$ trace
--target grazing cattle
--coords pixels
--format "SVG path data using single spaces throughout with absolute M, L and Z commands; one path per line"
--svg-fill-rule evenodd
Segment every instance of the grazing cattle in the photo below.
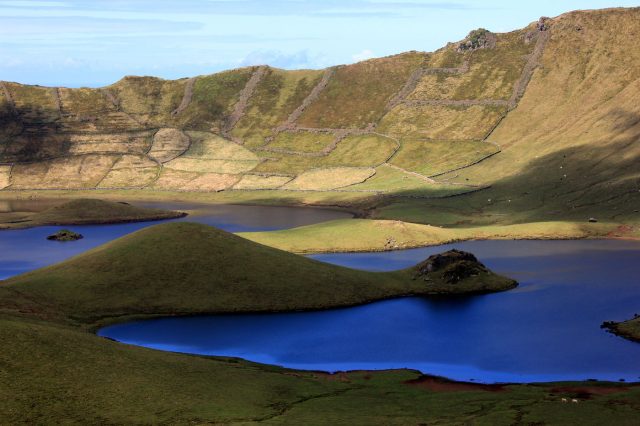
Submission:
M 578 403 L 579 402 L 578 399 L 572 399 L 571 402 L 574 403 Z
M 568 402 L 567 398 L 563 398 L 560 400 L 564 403 L 567 403 Z

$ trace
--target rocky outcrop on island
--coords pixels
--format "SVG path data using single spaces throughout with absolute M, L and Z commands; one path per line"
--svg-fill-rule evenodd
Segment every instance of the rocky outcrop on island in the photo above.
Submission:
M 48 236 L 47 239 L 48 240 L 63 242 L 74 241 L 82 239 L 83 235 L 66 229 L 58 231 L 54 234 Z
M 433 255 L 415 267 L 416 271 L 414 279 L 421 279 L 428 282 L 437 279 L 441 279 L 450 284 L 455 284 L 465 279 L 490 273 L 490 272 L 472 253 L 456 250 L 455 249 L 442 253 Z

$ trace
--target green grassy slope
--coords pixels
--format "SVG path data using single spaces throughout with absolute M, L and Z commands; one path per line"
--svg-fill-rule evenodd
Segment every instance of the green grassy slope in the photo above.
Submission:
M 453 294 L 473 293 L 509 289 L 515 284 L 512 280 L 489 273 L 470 277 L 454 284 L 448 284 L 437 275 L 428 283 L 415 277 L 412 269 L 390 273 L 374 273 L 352 270 L 323 263 L 260 245 L 205 225 L 186 223 L 168 223 L 144 229 L 78 256 L 68 261 L 10 279 L 0 286 L 0 305 L 19 310 L 22 302 L 36 311 L 42 306 L 41 316 L 64 314 L 82 322 L 96 321 L 103 318 L 133 315 L 162 315 L 222 312 L 271 311 L 325 308 L 363 303 L 373 300 L 406 295 Z
M 172 117 L 171 113 L 178 107 L 182 99 L 186 84 L 186 80 L 169 81 L 151 77 L 142 77 L 128 76 L 107 88 L 119 102 L 119 106 L 121 110 L 136 117 L 139 121 L 148 126 L 159 127 L 164 123 L 170 122 Z
M 300 118 L 299 122 L 303 127 L 332 128 L 364 128 L 370 123 L 377 123 L 384 113 L 384 109 L 387 103 L 403 86 L 413 71 L 420 67 L 426 59 L 425 53 L 410 52 L 404 54 L 361 62 L 356 64 L 338 68 L 327 86 L 318 99 Z
M 441 177 L 458 183 L 491 184 L 493 189 L 466 199 L 466 204 L 477 210 L 504 214 L 510 220 L 521 221 L 565 219 L 585 220 L 590 217 L 607 220 L 637 222 L 640 205 L 640 170 L 637 166 L 640 153 L 640 146 L 637 142 L 640 132 L 640 106 L 636 100 L 640 82 L 640 51 L 625 46 L 640 21 L 640 8 L 599 11 L 577 12 L 554 19 L 542 60 L 543 66 L 537 70 L 518 107 L 507 115 L 488 140 L 501 146 L 502 152 L 473 167 Z
M 183 112 L 175 117 L 176 127 L 192 130 L 196 130 L 220 132 L 226 118 L 230 113 L 238 99 L 239 93 L 249 79 L 253 70 L 252 68 L 244 68 L 196 78 L 193 90 L 192 100 Z M 175 127 L 169 125 L 165 127 Z
M 490 156 L 498 152 L 499 148 L 495 145 L 483 142 L 466 140 L 465 141 L 417 140 L 407 138 L 402 141 L 402 147 L 390 163 L 406 169 L 417 172 L 426 176 L 436 175 L 458 167 L 463 167 L 481 158 Z
M 232 135 L 241 139 L 246 145 L 259 147 L 266 144 L 265 138 L 272 136 L 276 133 L 273 129 L 284 122 L 304 100 L 318 83 L 322 75 L 322 71 L 309 70 L 287 71 L 269 67 L 257 87 L 247 106 L 246 112 L 232 131 Z

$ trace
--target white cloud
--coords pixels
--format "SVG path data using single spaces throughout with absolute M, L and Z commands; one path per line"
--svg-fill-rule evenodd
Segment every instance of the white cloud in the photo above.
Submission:
M 280 68 L 289 69 L 320 68 L 327 66 L 327 61 L 323 56 L 311 54 L 308 50 L 302 50 L 291 53 L 283 52 L 279 50 L 268 50 L 260 49 L 251 52 L 239 62 L 239 66 L 269 65 Z
M 3 67 L 10 68 L 14 67 L 19 67 L 24 65 L 25 61 L 21 59 L 17 58 L 10 58 L 2 60 L 3 64 Z
M 353 55 L 352 58 L 354 62 L 357 62 L 366 60 L 374 57 L 374 53 L 371 49 L 366 49 L 362 51 Z

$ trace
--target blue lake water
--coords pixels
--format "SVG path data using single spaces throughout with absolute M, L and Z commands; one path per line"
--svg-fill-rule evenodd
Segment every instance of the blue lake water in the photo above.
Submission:
M 473 252 L 491 269 L 519 280 L 521 286 L 513 291 L 465 298 L 445 299 L 406 298 L 380 302 L 358 307 L 320 312 L 248 315 L 224 315 L 160 319 L 116 325 L 101 329 L 99 334 L 127 343 L 165 350 L 200 354 L 231 356 L 294 368 L 330 371 L 363 369 L 410 368 L 459 380 L 475 380 L 479 382 L 529 382 L 590 379 L 639 381 L 640 375 L 640 345 L 614 336 L 598 328 L 602 321 L 626 319 L 640 310 L 640 243 L 620 241 L 477 241 L 430 248 L 380 253 L 316 255 L 315 259 L 361 269 L 391 270 L 410 266 L 437 252 L 453 247 Z
M 71 226 L 49 226 L 18 230 L 0 230 L 0 280 L 61 261 L 117 238 L 146 227 L 155 225 L 165 221 L 155 221 L 123 224 Z M 333 220 L 352 217 L 350 213 L 325 209 L 286 207 L 228 205 L 206 205 L 191 203 L 134 203 L 150 207 L 180 210 L 190 212 L 189 216 L 177 220 L 204 223 L 232 232 L 270 230 L 282 229 Z M 33 211 L 56 204 L 56 201 L 47 200 L 31 202 L 26 201 L 16 202 L 4 202 L 0 207 L 0 211 L 10 211 L 15 208 L 24 211 Z M 45 238 L 63 228 L 69 228 L 82 234 L 84 239 L 72 242 L 61 242 L 49 241 Z

